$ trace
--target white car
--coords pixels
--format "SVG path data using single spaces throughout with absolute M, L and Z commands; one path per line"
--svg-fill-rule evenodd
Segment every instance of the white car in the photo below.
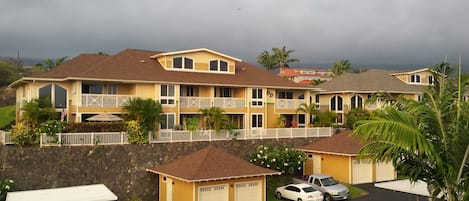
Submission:
M 323 197 L 322 193 L 314 188 L 309 184 L 303 183 L 299 183 L 301 184 L 291 184 L 284 186 L 278 187 L 276 190 L 276 197 L 279 199 L 285 198 L 290 200 L 299 201 L 323 201 Z

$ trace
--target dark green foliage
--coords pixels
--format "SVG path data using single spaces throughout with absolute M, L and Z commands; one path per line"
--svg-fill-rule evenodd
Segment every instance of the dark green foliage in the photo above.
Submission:
M 125 123 L 123 122 L 84 122 L 82 123 L 71 123 L 67 124 L 64 130 L 65 133 L 71 133 L 90 132 L 120 132 L 125 130 Z
M 353 129 L 356 121 L 365 120 L 370 119 L 371 115 L 370 112 L 367 111 L 362 109 L 363 108 L 354 108 L 345 115 L 346 120 L 345 124 L 346 128 L 351 129 Z
M 28 102 L 21 108 L 24 112 L 22 121 L 23 120 L 24 121 L 33 128 L 36 128 L 38 124 L 45 122 L 48 120 L 51 120 L 56 118 L 56 112 L 50 101 L 51 100 L 47 97 L 40 97 L 42 98 L 32 100 Z
M 49 120 L 39 125 L 39 132 L 48 136 L 56 136 L 57 133 L 61 133 L 65 128 L 65 122 L 64 122 L 57 120 Z
M 329 111 L 325 111 L 323 112 L 319 112 L 317 116 L 314 120 L 313 124 L 316 126 L 321 127 L 330 127 L 334 122 L 334 120 L 337 116 L 337 114 L 333 112 Z
M 14 181 L 9 179 L 6 179 L 0 182 L 0 201 L 5 201 L 6 199 L 7 192 L 10 192 L 14 190 Z
M 198 110 L 202 113 L 201 115 L 203 119 L 204 123 L 204 128 L 207 129 L 212 129 L 216 131 L 216 133 L 218 133 L 222 130 L 231 130 L 232 126 L 227 115 L 225 113 L 224 115 L 224 110 L 218 107 L 213 107 L 206 109 L 202 109 Z
M 12 64 L 8 62 L 0 61 L 0 86 L 6 86 L 11 83 L 18 78 L 18 77 L 15 66 Z
M 150 99 L 145 99 L 137 98 L 129 101 L 129 104 L 124 107 L 128 112 L 127 117 L 126 115 L 126 120 L 135 120 L 139 123 L 143 133 L 147 134 L 151 131 L 155 131 L 157 127 L 155 126 L 160 122 L 161 116 L 162 108 L 161 104 L 157 101 Z

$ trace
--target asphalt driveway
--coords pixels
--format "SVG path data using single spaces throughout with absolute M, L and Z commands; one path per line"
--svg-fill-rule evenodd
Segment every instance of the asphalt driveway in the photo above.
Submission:
M 428 199 L 427 197 L 423 196 L 419 196 L 406 193 L 389 190 L 374 187 L 374 185 L 372 184 L 357 184 L 359 185 L 354 185 L 365 190 L 369 192 L 369 194 L 358 198 L 352 199 L 350 200 L 357 201 L 427 201 Z

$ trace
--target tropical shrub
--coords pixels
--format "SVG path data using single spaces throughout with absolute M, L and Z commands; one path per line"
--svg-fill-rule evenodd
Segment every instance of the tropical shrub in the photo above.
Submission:
M 337 116 L 337 114 L 333 112 L 329 111 L 325 111 L 323 112 L 319 112 L 317 117 L 315 118 L 314 119 L 314 125 L 316 126 L 323 127 L 327 127 L 331 126 L 334 122 L 334 120 Z
M 367 111 L 362 109 L 363 108 L 354 108 L 345 115 L 346 120 L 345 121 L 345 126 L 350 129 L 353 129 L 355 124 L 355 122 L 362 120 L 366 120 L 371 118 L 371 116 L 370 112 Z
M 255 152 L 251 154 L 250 158 L 250 162 L 264 167 L 280 171 L 283 173 L 291 174 L 293 175 L 298 173 L 302 171 L 303 164 L 306 160 L 306 155 L 301 151 L 289 148 L 285 146 L 277 146 L 261 145 L 257 147 Z
M 123 107 L 128 111 L 126 118 L 128 120 L 133 120 L 137 121 L 140 125 L 141 131 L 147 135 L 150 131 L 154 131 L 157 129 L 157 125 L 160 121 L 161 117 L 160 115 L 162 112 L 162 108 L 161 104 L 157 101 L 150 99 L 135 98 L 129 101 L 129 104 Z
M 56 136 L 56 134 L 62 132 L 65 128 L 65 123 L 61 121 L 57 120 L 50 120 L 46 122 L 39 125 L 39 130 L 40 134 L 44 134 L 48 136 Z
M 4 179 L 6 180 L 0 181 L 0 201 L 5 201 L 6 199 L 7 192 L 9 192 L 13 190 L 14 188 L 14 181 L 9 179 Z
M 218 134 L 222 130 L 228 130 L 230 131 L 232 127 L 228 117 L 224 112 L 224 110 L 218 107 L 210 107 L 212 108 L 202 109 L 198 110 L 202 113 L 201 115 L 204 121 L 204 127 L 207 129 L 213 129 Z
M 28 102 L 20 109 L 24 111 L 24 112 L 22 120 L 33 128 L 36 128 L 38 124 L 45 122 L 49 120 L 57 118 L 56 117 L 56 112 L 48 97 L 40 97 L 42 98 L 32 100 Z
M 125 122 L 83 122 L 79 123 L 71 123 L 67 124 L 64 130 L 65 133 L 69 133 L 90 132 L 118 132 L 125 131 Z
M 134 120 L 130 121 L 128 121 L 126 126 L 126 130 L 128 141 L 129 143 L 134 144 L 144 144 L 148 143 L 148 134 L 142 132 L 142 128 L 140 127 L 140 123 Z
M 199 129 L 199 119 L 194 117 L 186 119 L 186 129 L 192 133 L 193 133 Z
M 33 144 L 36 137 L 35 135 L 28 126 L 22 123 L 17 123 L 17 124 L 12 126 L 11 135 L 11 139 L 15 145 L 26 145 Z

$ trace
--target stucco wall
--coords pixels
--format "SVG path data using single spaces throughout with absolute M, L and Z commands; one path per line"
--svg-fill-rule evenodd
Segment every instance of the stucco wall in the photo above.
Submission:
M 210 145 L 223 149 L 232 154 L 245 159 L 261 144 L 284 144 L 291 147 L 303 146 L 319 139 L 315 138 L 297 138 L 297 139 L 234 141 L 204 142 L 136 145 L 94 146 L 72 147 L 54 147 L 46 148 L 30 147 L 0 146 L 0 179 L 8 178 L 15 180 L 17 190 L 26 190 L 103 183 L 122 200 L 128 200 L 133 195 L 145 201 L 158 200 L 158 175 L 146 172 L 146 168 L 164 164 Z

